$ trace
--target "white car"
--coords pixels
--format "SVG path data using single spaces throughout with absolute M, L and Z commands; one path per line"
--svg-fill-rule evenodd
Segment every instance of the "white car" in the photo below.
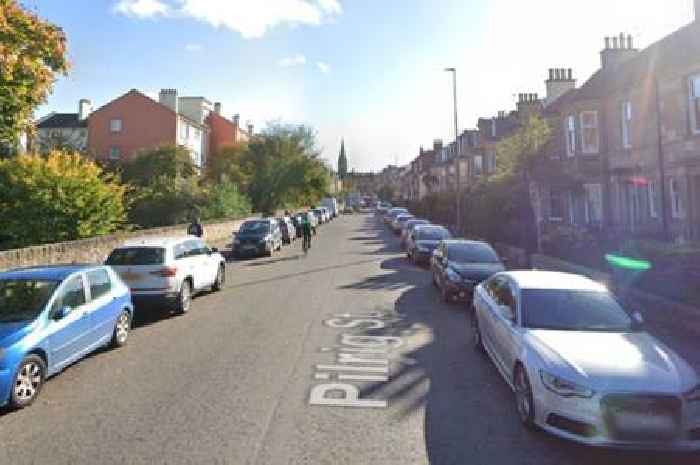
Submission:
M 134 301 L 158 300 L 173 304 L 176 311 L 184 314 L 190 309 L 192 297 L 195 293 L 206 289 L 221 290 L 225 282 L 225 259 L 216 248 L 208 248 L 201 239 L 194 236 L 171 238 L 147 238 L 128 241 L 112 251 L 106 261 L 129 287 Z
M 691 366 L 672 350 L 645 331 L 639 313 L 625 311 L 605 287 L 585 277 L 566 273 L 537 271 L 514 271 L 496 274 L 478 286 L 474 294 L 474 342 L 479 349 L 485 349 L 505 380 L 513 388 L 516 409 L 525 427 L 538 427 L 560 437 L 588 445 L 644 449 L 700 449 L 700 380 Z

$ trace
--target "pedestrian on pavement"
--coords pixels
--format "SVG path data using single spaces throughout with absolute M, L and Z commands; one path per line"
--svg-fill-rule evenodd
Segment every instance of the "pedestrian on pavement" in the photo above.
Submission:
M 311 224 L 308 217 L 308 213 L 303 216 L 302 224 L 303 242 L 302 246 L 305 253 L 311 248 Z
M 203 227 L 198 216 L 194 216 L 194 218 L 192 222 L 189 226 L 187 231 L 188 235 L 192 235 L 201 238 L 203 235 Z

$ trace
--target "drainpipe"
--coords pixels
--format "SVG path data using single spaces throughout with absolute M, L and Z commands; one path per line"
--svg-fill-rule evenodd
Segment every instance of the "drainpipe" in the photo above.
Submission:
M 662 126 L 660 94 L 658 78 L 657 74 L 654 74 L 655 101 L 657 120 L 658 161 L 659 165 L 660 181 L 661 203 L 662 229 L 663 239 L 667 242 L 670 238 L 669 232 L 668 209 L 666 198 L 666 186 L 665 163 L 665 159 L 664 148 L 662 138 Z

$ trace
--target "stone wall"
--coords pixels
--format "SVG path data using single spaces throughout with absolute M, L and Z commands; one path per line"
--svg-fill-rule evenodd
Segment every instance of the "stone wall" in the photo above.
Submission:
M 0 251 L 0 270 L 4 270 L 19 267 L 46 264 L 71 263 L 101 263 L 114 248 L 122 244 L 125 240 L 151 236 L 182 236 L 186 234 L 188 224 L 165 227 L 126 232 L 74 241 L 40 245 L 19 249 Z M 214 246 L 226 244 L 245 219 L 208 223 L 204 223 L 204 238 L 209 244 Z

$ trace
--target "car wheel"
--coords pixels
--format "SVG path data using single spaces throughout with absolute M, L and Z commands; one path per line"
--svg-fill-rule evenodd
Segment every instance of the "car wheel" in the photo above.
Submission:
M 131 318 L 130 314 L 127 310 L 123 310 L 118 317 L 116 321 L 111 342 L 111 347 L 116 348 L 124 346 L 127 342 L 131 325 Z
M 46 377 L 46 364 L 42 358 L 34 354 L 30 354 L 23 359 L 18 368 L 14 380 L 9 402 L 11 407 L 17 409 L 27 407 L 36 399 L 40 392 Z
M 268 257 L 272 257 L 274 249 L 274 247 L 271 243 L 269 246 L 269 250 L 266 246 L 266 249 L 264 253 L 264 256 Z
M 514 380 L 516 407 L 521 422 L 527 429 L 535 429 L 534 416 L 535 417 L 533 396 L 531 386 L 526 371 L 522 365 L 517 365 L 514 372 Z
M 189 280 L 185 280 L 182 284 L 180 291 L 178 295 L 176 306 L 176 311 L 181 314 L 185 314 L 190 310 L 192 299 L 192 287 Z
M 216 292 L 220 291 L 223 287 L 225 283 L 225 269 L 224 265 L 219 265 L 219 269 L 218 269 L 215 281 L 212 287 L 212 290 Z

